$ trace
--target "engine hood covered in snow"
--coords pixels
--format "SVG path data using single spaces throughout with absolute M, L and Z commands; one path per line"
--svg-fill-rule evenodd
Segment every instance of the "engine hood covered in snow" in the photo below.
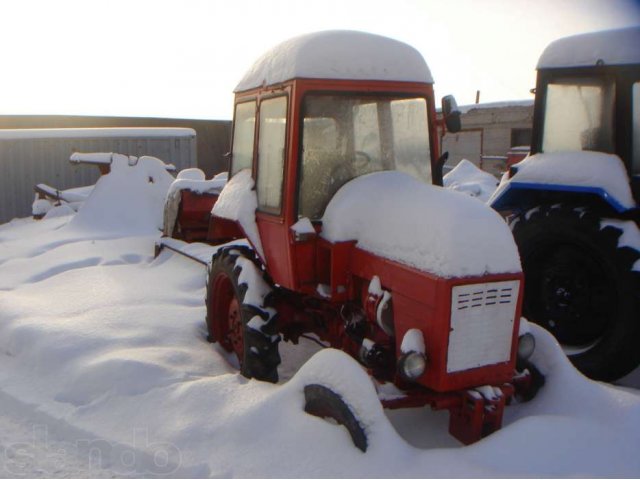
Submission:
M 424 184 L 410 176 L 400 172 L 379 172 L 357 178 L 342 187 L 328 205 L 323 218 L 323 237 L 332 242 L 356 240 L 359 248 L 388 259 L 446 278 L 503 273 L 515 273 L 521 271 L 519 255 L 508 226 L 497 213 L 480 202 L 463 194 Z

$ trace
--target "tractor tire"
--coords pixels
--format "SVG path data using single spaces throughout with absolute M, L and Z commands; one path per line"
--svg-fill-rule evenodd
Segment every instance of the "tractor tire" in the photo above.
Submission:
M 316 384 L 305 385 L 304 391 L 305 399 L 305 412 L 312 415 L 322 418 L 330 418 L 347 429 L 355 446 L 363 452 L 366 452 L 368 445 L 367 437 L 364 429 L 350 408 L 340 396 L 332 390 L 322 385 Z
M 277 316 L 272 309 L 262 306 L 249 305 L 244 302 L 249 285 L 239 281 L 243 266 L 238 262 L 239 258 L 249 259 L 251 263 L 244 262 L 245 268 L 256 268 L 259 273 L 261 270 L 252 251 L 244 247 L 230 247 L 222 250 L 213 255 L 207 277 L 206 296 L 208 341 L 218 342 L 224 349 L 237 355 L 240 366 L 240 373 L 245 377 L 274 383 L 278 381 L 277 367 L 280 363 L 280 356 L 278 351 Z M 261 319 L 259 329 L 249 323 L 257 316 Z
M 585 375 L 596 380 L 611 381 L 622 377 L 637 367 L 640 361 L 640 272 L 633 271 L 633 265 L 640 257 L 640 252 L 634 248 L 617 246 L 622 230 L 612 226 L 601 227 L 601 217 L 583 208 L 556 206 L 539 206 L 524 214 L 511 218 L 509 222 L 520 253 L 525 279 L 523 315 L 551 332 L 560 343 L 574 365 Z

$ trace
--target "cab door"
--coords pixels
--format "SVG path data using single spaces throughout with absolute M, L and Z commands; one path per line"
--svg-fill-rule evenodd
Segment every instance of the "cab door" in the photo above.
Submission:
M 256 180 L 257 205 L 256 220 L 268 271 L 274 282 L 288 288 L 294 288 L 294 276 L 290 258 L 290 233 L 285 217 L 285 198 L 284 191 L 287 163 L 288 95 L 280 95 L 262 98 L 259 104 L 257 150 L 254 173 Z

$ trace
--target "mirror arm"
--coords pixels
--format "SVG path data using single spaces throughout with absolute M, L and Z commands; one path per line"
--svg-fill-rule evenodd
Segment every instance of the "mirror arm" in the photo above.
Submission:
M 432 170 L 432 178 L 433 184 L 439 186 L 443 186 L 443 168 L 447 161 L 449 156 L 449 152 L 445 151 L 436 161 Z

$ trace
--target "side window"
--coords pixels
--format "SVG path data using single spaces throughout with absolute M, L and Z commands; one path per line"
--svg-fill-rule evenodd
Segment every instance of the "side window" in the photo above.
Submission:
M 265 212 L 277 214 L 281 211 L 285 153 L 287 97 L 278 97 L 262 101 L 260 107 L 257 184 L 258 209 Z
M 414 99 L 407 99 L 395 100 L 391 102 L 391 116 L 393 131 L 393 150 L 395 157 L 396 169 L 409 174 L 427 183 L 431 183 L 430 160 L 430 149 L 428 133 L 428 118 L 426 101 L 423 97 Z
M 236 105 L 234 121 L 234 127 L 232 151 L 233 156 L 232 158 L 231 175 L 243 169 L 252 168 L 255 127 L 256 102 L 252 101 L 250 102 L 240 103 Z
M 632 97 L 632 115 L 633 129 L 632 138 L 633 144 L 632 167 L 632 175 L 640 175 L 640 81 L 633 84 Z

